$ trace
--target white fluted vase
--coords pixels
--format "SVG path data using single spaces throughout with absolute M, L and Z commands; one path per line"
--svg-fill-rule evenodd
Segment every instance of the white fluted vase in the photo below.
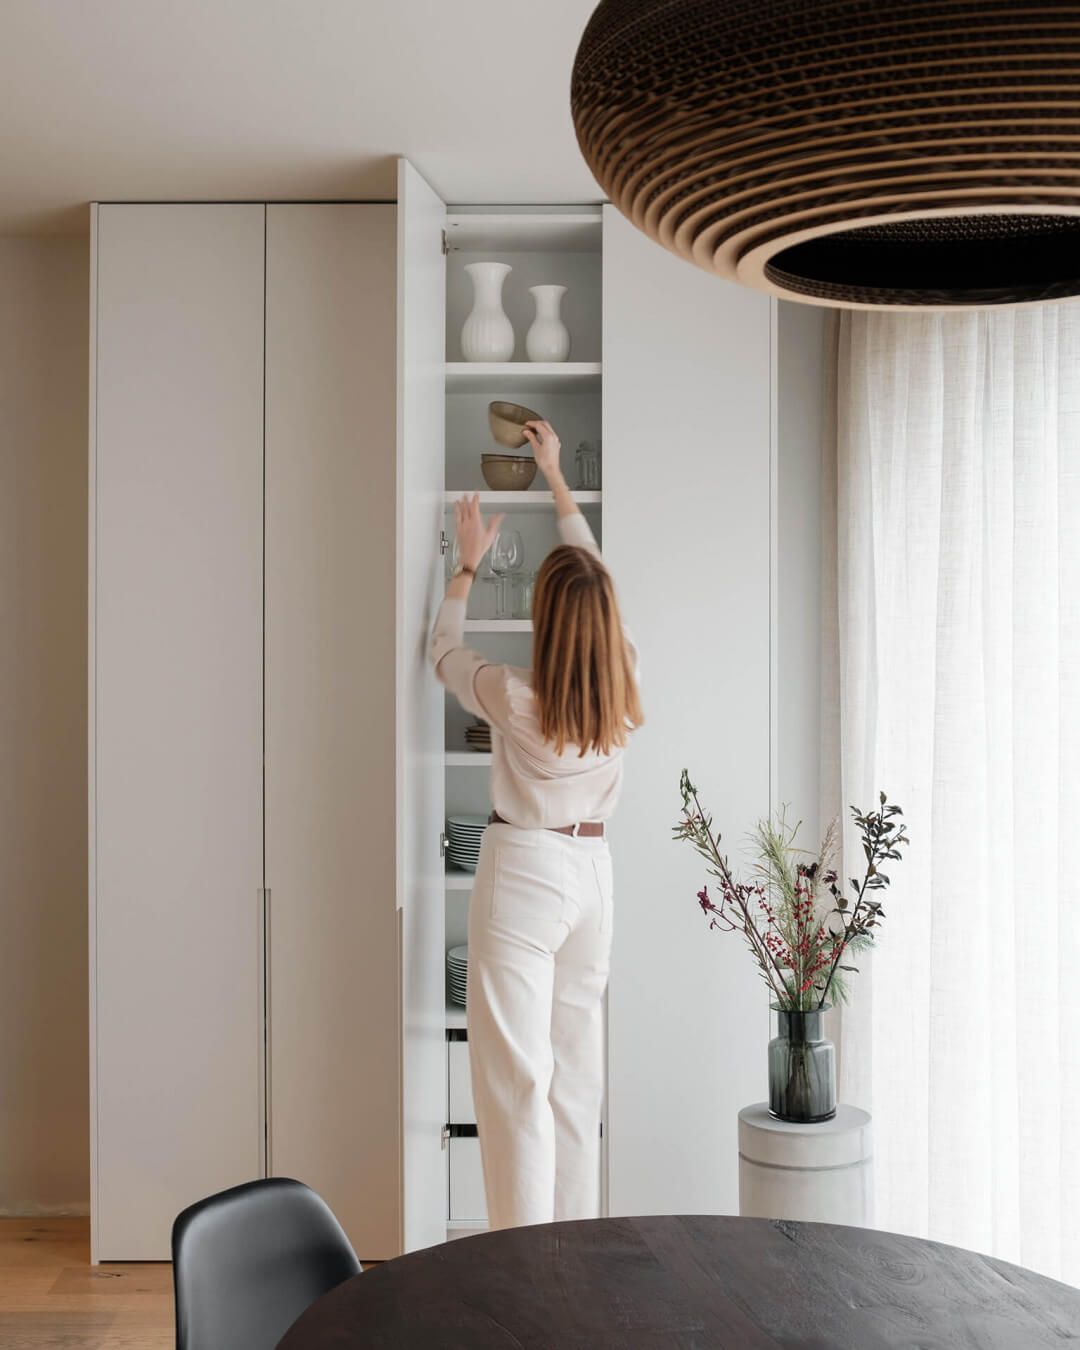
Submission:
M 515 338 L 513 327 L 502 307 L 502 288 L 506 277 L 512 270 L 511 265 L 495 262 L 481 262 L 466 265 L 465 269 L 472 281 L 474 289 L 474 305 L 462 329 L 461 343 L 464 360 L 471 362 L 511 361 L 514 352 Z
M 568 359 L 570 348 L 570 334 L 560 314 L 562 298 L 568 289 L 564 285 L 536 285 L 529 288 L 536 304 L 536 316 L 526 335 L 526 349 L 529 360 L 533 362 L 562 362 Z

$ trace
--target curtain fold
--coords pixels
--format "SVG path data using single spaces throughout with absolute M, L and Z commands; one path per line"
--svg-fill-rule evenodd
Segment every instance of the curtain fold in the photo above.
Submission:
M 881 789 L 904 808 L 912 841 L 885 897 L 886 922 L 840 1019 L 841 1095 L 874 1113 L 877 1225 L 982 1250 L 1080 1285 L 1080 890 L 1076 857 L 1080 818 L 1080 304 L 1068 303 L 1015 310 L 901 314 L 843 311 L 834 322 L 835 376 L 835 519 L 826 522 L 823 796 L 827 810 L 870 807 Z M 845 821 L 846 875 L 858 872 L 859 849 Z

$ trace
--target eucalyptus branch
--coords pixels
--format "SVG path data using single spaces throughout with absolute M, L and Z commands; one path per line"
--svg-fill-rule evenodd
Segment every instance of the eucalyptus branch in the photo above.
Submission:
M 879 794 L 879 809 L 875 814 L 861 813 L 854 807 L 850 808 L 862 831 L 866 870 L 861 884 L 853 877 L 851 883 L 857 898 L 850 915 L 844 920 L 846 902 L 836 886 L 832 885 L 832 892 L 837 902 L 835 913 L 839 913 L 844 923 L 842 933 L 838 934 L 833 958 L 818 1007 L 823 1006 L 843 953 L 856 935 L 868 935 L 884 912 L 880 903 L 867 899 L 867 891 L 888 884 L 889 878 L 879 871 L 878 864 L 888 858 L 900 860 L 899 848 L 909 843 L 904 825 L 892 825 L 891 818 L 902 814 L 900 807 L 888 805 L 884 791 Z
M 857 930 L 856 924 L 863 902 L 861 893 L 841 934 L 836 935 L 833 958 L 828 971 L 828 975 L 822 987 L 822 992 L 818 1007 L 819 1011 L 823 1006 L 836 973 L 840 958 L 850 942 L 853 935 Z M 869 877 L 873 875 L 869 863 L 863 882 L 863 890 Z

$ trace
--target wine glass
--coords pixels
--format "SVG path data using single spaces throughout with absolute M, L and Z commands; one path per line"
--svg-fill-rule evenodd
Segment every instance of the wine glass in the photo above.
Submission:
M 460 546 L 456 537 L 455 537 L 448 552 L 448 558 L 446 570 L 446 579 L 448 583 L 451 580 L 461 560 Z
M 503 619 L 511 617 L 512 607 L 508 590 L 508 579 L 523 566 L 525 554 L 523 542 L 519 531 L 502 529 L 496 536 L 491 549 L 491 570 L 498 579 L 496 598 L 496 618 Z

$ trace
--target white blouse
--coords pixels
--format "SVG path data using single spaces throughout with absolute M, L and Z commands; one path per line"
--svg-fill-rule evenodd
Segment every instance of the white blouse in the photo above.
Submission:
M 492 663 L 463 643 L 466 600 L 446 598 L 438 611 L 430 646 L 430 657 L 438 677 L 467 710 L 489 722 L 492 733 L 492 766 L 489 792 L 495 811 L 506 821 L 521 828 L 560 827 L 580 822 L 608 820 L 614 811 L 622 782 L 622 749 L 603 755 L 591 750 L 581 757 L 577 746 L 567 745 L 561 756 L 544 739 L 539 726 L 530 669 Z M 559 519 L 559 531 L 563 542 L 601 556 L 592 532 L 581 513 L 572 513 Z M 637 667 L 637 651 L 624 628 L 635 672 Z

